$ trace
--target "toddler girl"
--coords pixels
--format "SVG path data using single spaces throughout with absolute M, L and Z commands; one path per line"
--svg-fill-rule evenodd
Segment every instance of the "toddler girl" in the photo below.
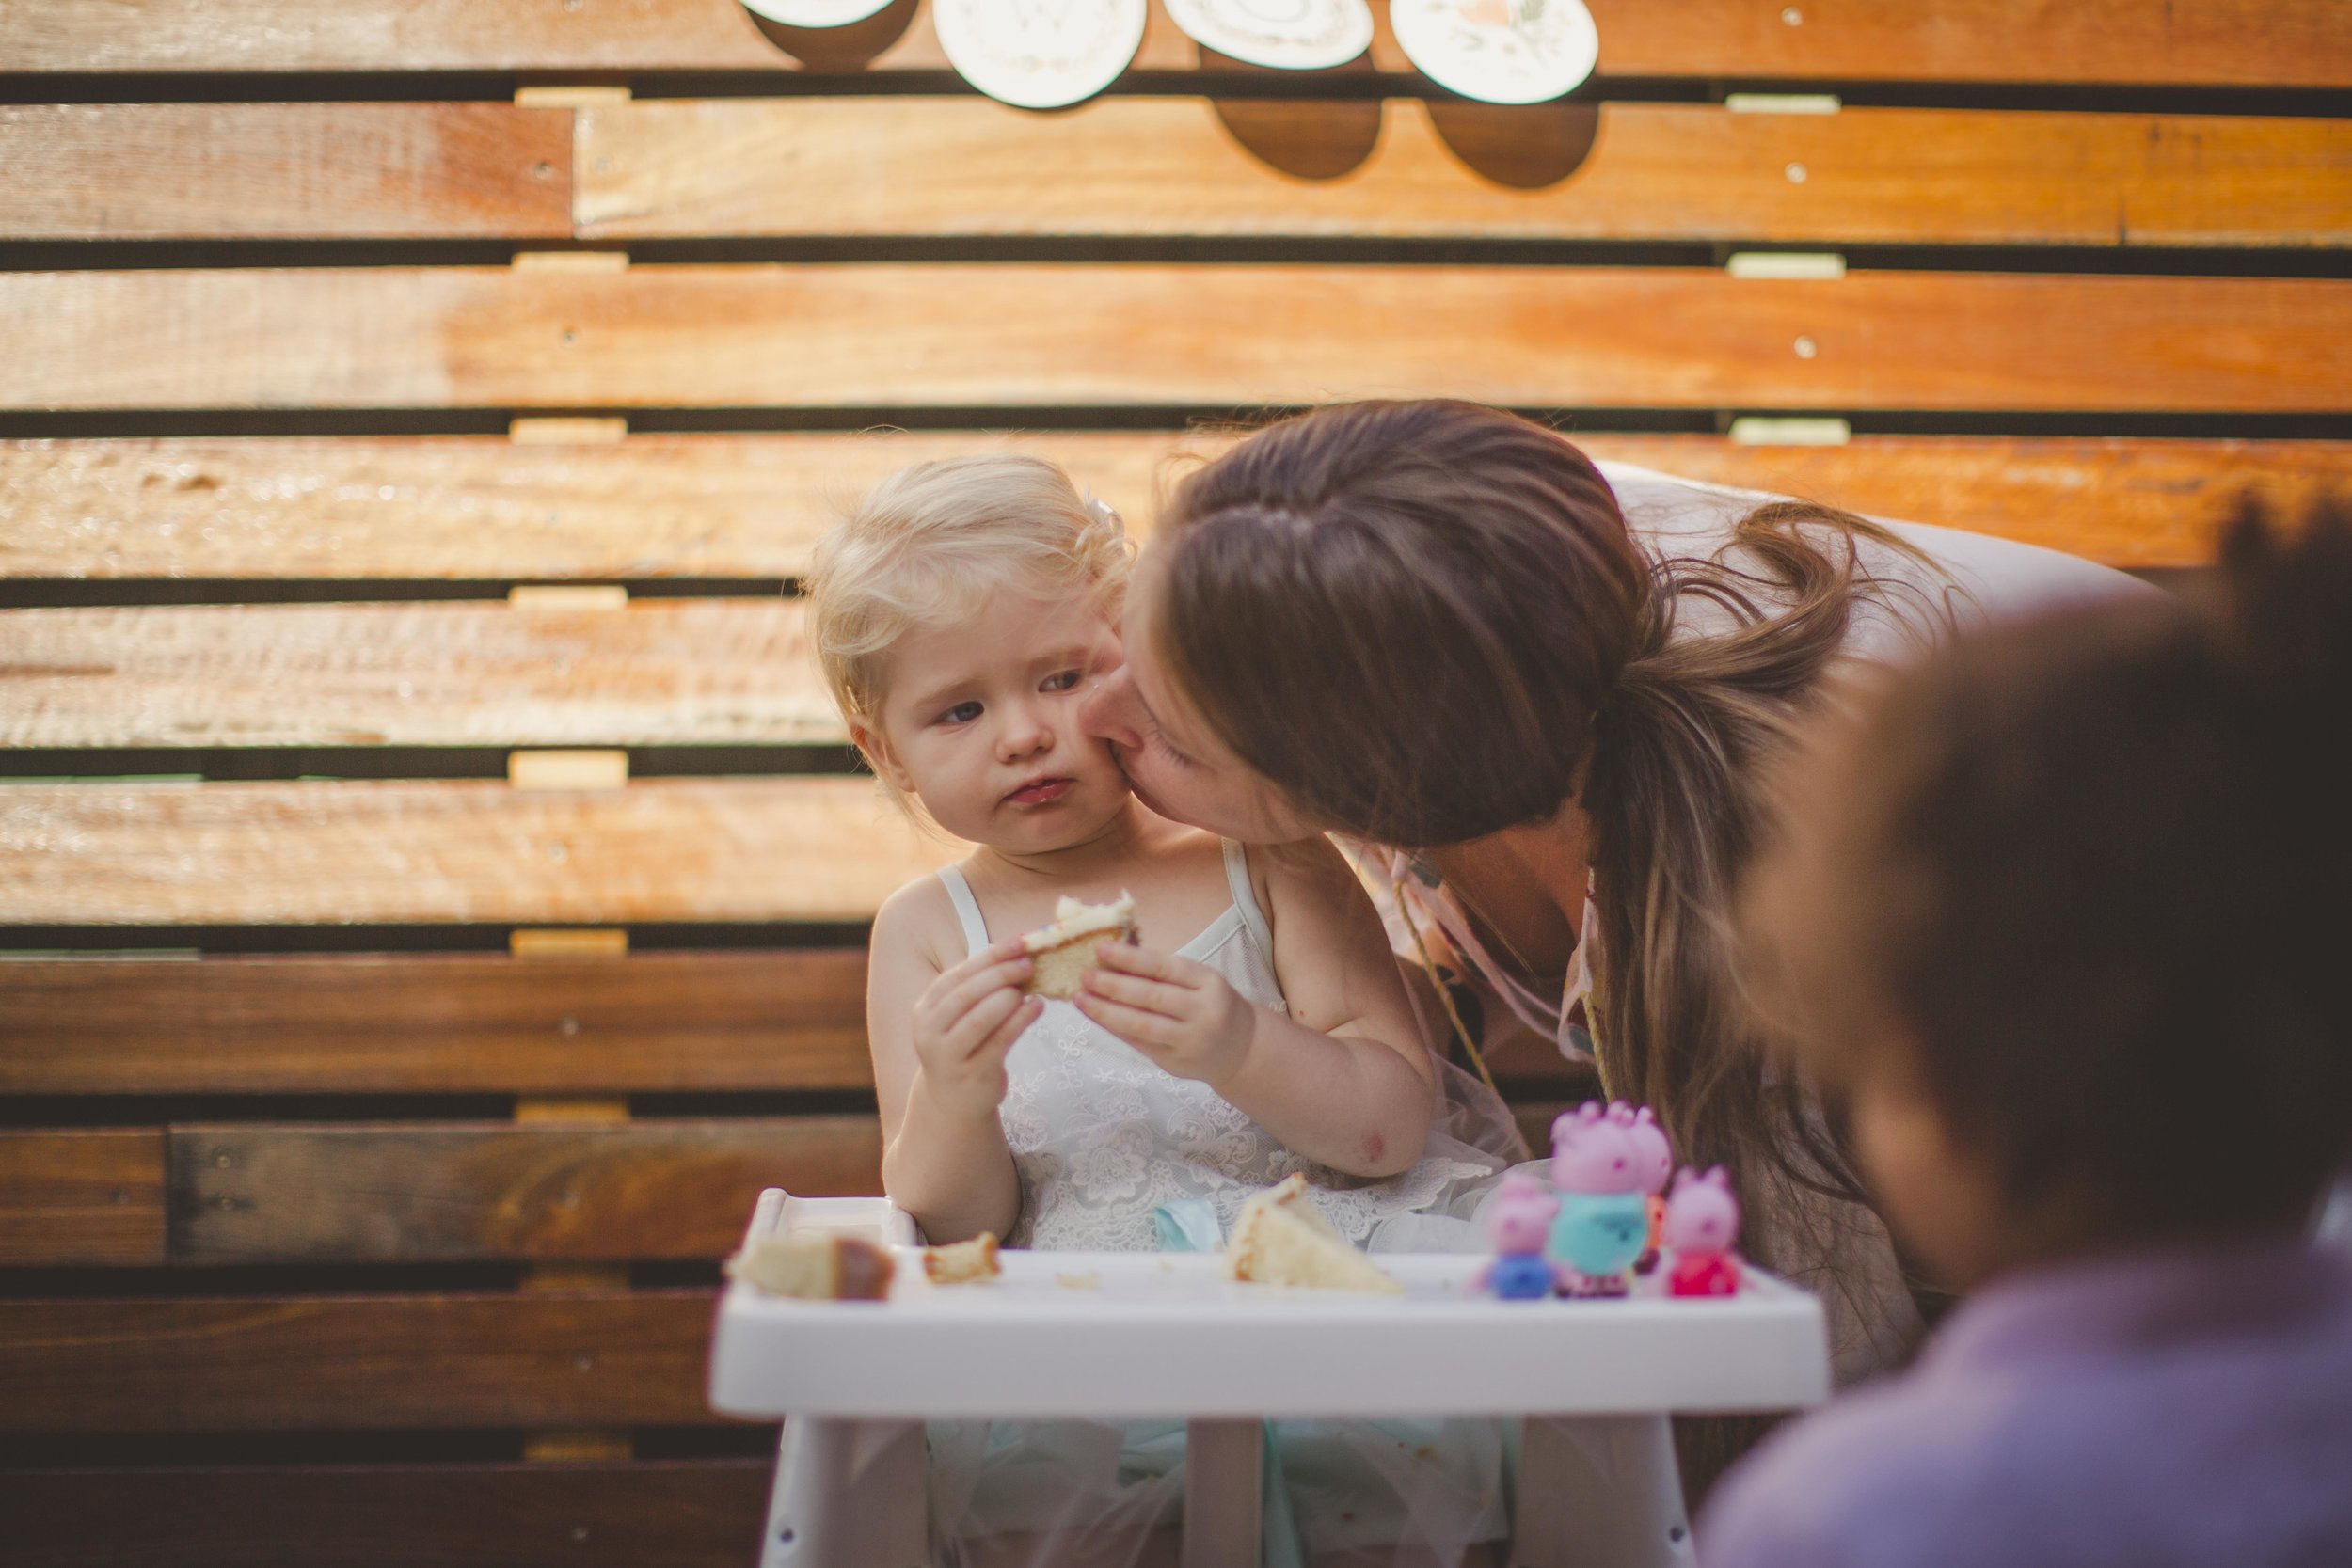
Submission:
M 1360 1243 L 1383 1219 L 1439 1203 L 1498 1164 L 1451 1141 L 1431 1152 L 1435 1073 L 1376 914 L 1343 859 L 1324 841 L 1257 850 L 1158 818 L 1136 802 L 1104 743 L 1081 734 L 1075 712 L 1091 676 L 1120 662 L 1114 624 L 1131 552 L 1116 515 L 1081 499 L 1059 468 L 1024 456 L 984 456 L 917 465 L 885 480 L 819 545 L 810 589 L 813 638 L 829 684 L 858 746 L 893 796 L 977 848 L 959 864 L 902 888 L 882 905 L 873 928 L 867 1005 L 889 1196 L 938 1243 L 993 1230 L 1017 1246 L 1148 1250 L 1170 1236 L 1211 1247 L 1250 1194 L 1299 1170 L 1341 1233 Z M 1105 942 L 1074 1003 L 1025 997 L 1023 933 L 1049 923 L 1060 897 L 1104 902 L 1134 895 L 1140 944 Z M 1009 1466 L 1070 1446 L 1030 1432 L 991 1460 Z M 1093 1482 L 1031 1490 L 1134 1495 Z M 1147 1468 L 1129 1432 L 1119 1467 Z M 1460 1478 L 1466 1497 L 1491 1489 L 1474 1475 Z

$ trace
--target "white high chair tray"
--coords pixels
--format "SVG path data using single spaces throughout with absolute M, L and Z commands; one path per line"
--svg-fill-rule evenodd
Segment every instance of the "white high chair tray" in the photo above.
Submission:
M 1406 1289 L 1400 1297 L 1236 1284 L 1213 1254 L 1003 1252 L 1000 1281 L 935 1287 L 924 1275 L 918 1248 L 899 1246 L 891 1297 L 885 1302 L 803 1301 L 766 1295 L 739 1282 L 726 1291 L 718 1317 L 709 1381 L 713 1406 L 744 1417 L 801 1415 L 860 1418 L 1120 1417 L 1388 1417 L 1768 1410 L 1812 1404 L 1827 1396 L 1830 1376 L 1821 1307 L 1812 1296 L 1751 1269 L 1737 1298 L 1498 1301 L 1466 1293 L 1484 1259 L 1473 1255 L 1382 1254 L 1375 1260 Z M 785 1222 L 787 1200 L 771 1193 L 753 1220 L 754 1238 Z M 792 1220 L 847 1228 L 833 1213 Z

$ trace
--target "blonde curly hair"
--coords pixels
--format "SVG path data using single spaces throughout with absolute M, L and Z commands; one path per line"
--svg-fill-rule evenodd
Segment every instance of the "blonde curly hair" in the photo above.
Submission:
M 805 589 L 811 639 L 828 689 L 845 720 L 872 726 L 886 693 L 889 653 L 907 630 L 964 619 L 985 599 L 1009 588 L 1042 594 L 1081 594 L 1093 597 L 1106 615 L 1117 614 L 1135 551 L 1116 511 L 1080 491 L 1059 466 L 1029 455 L 988 454 L 919 463 L 898 470 L 874 485 L 850 514 L 818 539 Z

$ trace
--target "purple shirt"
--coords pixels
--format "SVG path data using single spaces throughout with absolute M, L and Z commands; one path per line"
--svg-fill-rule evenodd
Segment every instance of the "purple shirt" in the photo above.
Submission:
M 1959 1307 L 1912 1370 L 1840 1400 L 1778 1434 L 1724 1480 L 1696 1532 L 1705 1568 L 2344 1568 L 2352 1563 L 2352 1258 L 2293 1243 L 2160 1253 L 2066 1263 L 1996 1280 Z

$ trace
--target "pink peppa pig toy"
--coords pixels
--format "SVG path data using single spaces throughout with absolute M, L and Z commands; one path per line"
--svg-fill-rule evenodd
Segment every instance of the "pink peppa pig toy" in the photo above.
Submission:
M 1546 1253 L 1547 1237 L 1561 1202 L 1541 1180 L 1521 1171 L 1505 1175 L 1486 1217 L 1486 1228 L 1498 1256 L 1479 1275 L 1478 1287 L 1502 1300 L 1537 1300 L 1550 1297 L 1561 1283 L 1559 1272 Z
M 1562 1207 L 1550 1228 L 1549 1250 L 1552 1259 L 1569 1272 L 1568 1287 L 1572 1294 L 1624 1294 L 1629 1272 L 1641 1255 L 1648 1235 L 1643 1148 L 1632 1133 L 1638 1119 L 1630 1107 L 1588 1101 L 1554 1120 L 1551 1178 Z
M 1672 1259 L 1667 1271 L 1667 1292 L 1674 1296 L 1730 1296 L 1739 1291 L 1742 1265 L 1735 1247 L 1741 1213 L 1724 1167 L 1717 1165 L 1703 1174 L 1688 1168 L 1678 1173 L 1668 1198 L 1661 1240 Z

